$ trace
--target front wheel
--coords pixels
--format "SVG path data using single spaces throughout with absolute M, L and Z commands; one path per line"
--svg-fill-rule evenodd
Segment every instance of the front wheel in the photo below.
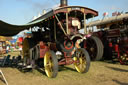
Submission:
M 23 42 L 23 51 L 22 49 L 23 53 L 23 58 L 25 66 L 26 66 L 31 64 L 30 58 L 31 60 L 31 56 L 30 49 L 34 46 L 34 42 L 32 42 L 32 38 L 25 38 Z
M 45 72 L 48 77 L 53 78 L 57 76 L 58 70 L 58 61 L 56 56 L 54 52 L 53 51 L 49 51 L 45 53 L 44 60 L 44 64 Z
M 81 73 L 85 73 L 88 72 L 90 65 L 90 58 L 88 52 L 83 48 L 79 48 L 79 50 L 78 48 L 74 54 L 74 59 L 73 57 L 75 69 L 79 72 Z

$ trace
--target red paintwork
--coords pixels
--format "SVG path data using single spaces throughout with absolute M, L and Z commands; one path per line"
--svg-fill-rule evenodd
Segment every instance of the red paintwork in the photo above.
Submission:
M 120 35 L 121 34 L 119 29 L 110 29 L 112 30 L 108 30 L 108 34 L 107 37 L 112 37 L 110 38 L 115 37 L 119 37 Z
M 115 52 L 119 52 L 119 47 L 116 43 L 115 48 Z
M 110 47 L 112 47 L 112 43 L 110 41 L 109 46 Z
M 65 42 L 64 40 L 64 45 L 65 49 L 69 50 L 69 49 L 73 48 L 73 41 L 71 41 L 72 45 L 69 47 L 66 46 L 67 39 Z
M 115 52 L 119 53 L 118 54 L 118 58 L 120 56 L 119 45 L 117 43 L 115 46 Z
M 43 58 L 45 54 L 49 49 L 48 46 L 47 47 L 43 41 L 41 41 L 39 42 L 40 48 L 40 58 Z
M 59 65 L 69 65 L 74 63 L 74 61 L 71 56 L 72 56 L 72 53 L 70 53 L 64 52 L 64 56 L 65 58 L 60 61 L 59 60 Z
M 84 48 L 87 48 L 87 44 L 85 40 L 84 41 Z
M 128 54 L 128 51 L 125 52 Z

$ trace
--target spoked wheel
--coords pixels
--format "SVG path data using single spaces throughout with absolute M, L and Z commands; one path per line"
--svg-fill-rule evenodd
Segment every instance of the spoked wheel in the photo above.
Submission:
M 58 61 L 56 56 L 54 52 L 53 51 L 49 51 L 45 53 L 44 60 L 44 66 L 46 74 L 48 77 L 53 78 L 57 76 L 58 70 Z
M 32 40 L 28 38 L 25 38 L 23 42 L 23 54 L 24 64 L 26 65 L 30 65 L 30 50 L 29 52 L 30 48 L 32 48 L 33 44 Z
M 86 48 L 91 58 L 91 60 L 100 60 L 102 58 L 103 54 L 103 49 L 104 51 L 102 42 L 98 37 L 94 36 L 90 36 L 92 37 L 87 38 L 86 43 L 86 47 L 88 48 Z
M 74 63 L 74 65 L 77 71 L 81 73 L 85 73 L 88 72 L 90 65 L 90 58 L 87 51 L 83 48 L 79 48 L 79 50 L 78 48 L 74 54 L 74 59 L 73 57 Z
M 121 53 L 120 51 L 120 55 L 118 59 L 119 59 L 120 63 L 120 64 L 127 65 L 128 65 L 128 53 L 126 53 L 126 49 L 124 52 L 124 49 L 120 49 Z

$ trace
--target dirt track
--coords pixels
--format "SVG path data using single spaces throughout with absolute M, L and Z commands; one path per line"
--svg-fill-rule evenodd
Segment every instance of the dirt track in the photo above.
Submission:
M 91 65 L 89 72 L 85 74 L 81 74 L 75 71 L 72 65 L 64 68 L 61 67 L 58 76 L 56 78 L 52 78 L 52 79 L 47 77 L 44 73 L 38 72 L 40 71 L 35 70 L 32 72 L 23 73 L 18 70 L 19 69 L 13 68 L 1 68 L 5 76 L 6 77 L 9 84 L 10 85 L 128 85 L 128 66 L 127 66 L 116 64 L 109 63 L 97 61 L 98 62 L 92 62 Z M 2 79 L 0 78 L 0 85 L 6 85 L 1 81 Z

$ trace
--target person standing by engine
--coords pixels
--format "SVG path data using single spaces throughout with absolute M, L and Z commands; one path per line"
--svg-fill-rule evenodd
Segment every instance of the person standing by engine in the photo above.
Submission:
M 2 46 L 0 44 L 0 54 L 2 54 L 2 50 L 3 50 Z
M 6 53 L 10 52 L 9 51 L 9 45 L 7 45 L 6 48 Z

